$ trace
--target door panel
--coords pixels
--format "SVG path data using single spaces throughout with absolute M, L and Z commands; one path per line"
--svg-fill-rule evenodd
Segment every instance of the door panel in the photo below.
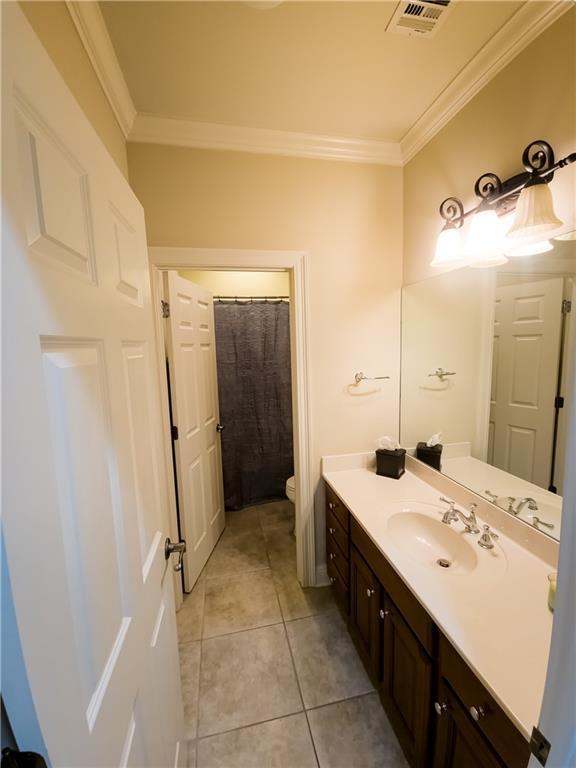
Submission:
M 186 750 L 180 747 L 183 720 L 171 572 L 167 572 L 162 544 L 168 532 L 167 469 L 161 454 L 160 406 L 143 212 L 133 194 L 63 82 L 16 4 L 3 4 L 3 201 L 6 226 L 3 230 L 3 355 L 4 375 L 3 530 L 21 648 L 34 705 L 50 764 L 77 766 L 136 764 L 143 766 L 183 764 Z
M 557 382 L 563 288 L 562 277 L 497 287 L 496 293 L 491 406 L 490 422 L 492 427 L 488 459 L 496 466 L 547 489 L 550 479 L 554 418 L 554 402 Z
M 384 611 L 383 651 L 383 678 L 380 693 L 385 708 L 402 746 L 412 765 L 427 768 L 428 764 L 428 753 L 430 714 L 429 710 L 432 675 L 432 662 L 402 617 L 394 603 L 386 596 Z
M 352 546 L 350 563 L 351 577 L 350 583 L 351 589 L 351 605 L 350 618 L 351 626 L 359 652 L 372 679 L 378 680 L 380 671 L 380 619 L 379 615 L 380 603 L 380 585 L 371 570 L 356 549 Z
M 178 428 L 178 439 L 175 444 L 176 470 L 178 481 L 180 524 L 188 548 L 184 558 L 184 584 L 186 592 L 191 590 L 224 528 L 225 518 L 223 502 L 222 470 L 219 434 L 216 429 L 218 421 L 218 393 L 217 388 L 213 301 L 212 296 L 208 291 L 179 276 L 175 271 L 165 274 L 165 292 L 169 299 L 170 316 L 167 322 L 166 333 L 171 379 L 172 410 L 174 423 Z

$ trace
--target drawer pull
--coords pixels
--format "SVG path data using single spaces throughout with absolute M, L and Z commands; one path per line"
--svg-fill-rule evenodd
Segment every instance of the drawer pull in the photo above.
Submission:
M 367 588 L 366 590 L 366 594 L 368 598 L 369 598 L 375 594 L 375 590 L 370 588 Z
M 332 502 L 329 502 L 328 506 L 331 511 L 334 511 L 336 507 L 336 504 Z
M 390 615 L 390 611 L 388 610 L 386 610 L 380 609 L 379 614 L 380 617 L 383 621 L 385 617 Z
M 335 553 L 331 552 L 329 553 L 330 559 L 330 560 L 334 560 L 336 556 Z
M 441 716 L 447 709 L 448 708 L 446 703 L 435 702 L 434 704 L 434 708 L 438 716 Z
M 330 528 L 328 529 L 330 534 L 333 535 L 336 533 L 336 529 L 332 527 L 328 527 Z
M 331 583 L 334 584 L 336 580 L 335 577 L 331 576 L 329 578 Z
M 479 720 L 486 715 L 486 710 L 480 705 L 477 707 L 472 705 L 469 709 L 470 714 L 475 721 L 479 721 Z

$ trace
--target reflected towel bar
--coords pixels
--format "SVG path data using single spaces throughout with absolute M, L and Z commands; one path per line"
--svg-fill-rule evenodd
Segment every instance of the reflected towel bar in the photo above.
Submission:
M 439 368 L 433 373 L 428 374 L 428 377 L 433 377 L 437 376 L 440 381 L 444 381 L 447 376 L 452 376 L 456 375 L 456 372 L 453 372 L 445 371 L 441 368 Z
M 379 376 L 371 377 L 367 376 L 362 372 L 357 372 L 354 376 L 354 381 L 357 386 L 363 381 L 368 380 L 379 380 L 390 379 L 390 376 Z

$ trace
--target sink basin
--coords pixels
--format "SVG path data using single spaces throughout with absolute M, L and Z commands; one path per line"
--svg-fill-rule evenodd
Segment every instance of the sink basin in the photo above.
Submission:
M 387 530 L 394 544 L 412 558 L 424 564 L 440 570 L 466 572 L 474 571 L 478 564 L 478 555 L 473 547 L 477 538 L 464 533 L 461 524 L 454 528 L 441 522 L 440 515 L 444 510 L 437 506 L 420 502 L 402 503 L 402 510 L 390 516 L 387 523 Z M 431 515 L 438 514 L 438 520 Z

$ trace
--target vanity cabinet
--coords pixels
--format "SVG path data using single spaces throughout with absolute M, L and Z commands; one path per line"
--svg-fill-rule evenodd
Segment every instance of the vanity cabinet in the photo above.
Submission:
M 337 603 L 346 615 L 350 613 L 350 592 L 349 588 L 350 578 L 350 538 L 349 534 L 350 518 L 350 513 L 333 491 L 327 485 L 326 490 L 326 534 L 327 566 L 328 576 L 332 586 Z
M 438 691 L 438 700 L 435 705 L 438 718 L 437 722 L 433 768 L 505 768 L 505 764 L 499 759 L 480 734 L 456 695 L 452 691 L 449 685 L 442 678 Z
M 411 766 L 429 766 L 431 711 L 430 707 L 433 675 L 432 661 L 412 632 L 401 613 L 387 595 L 384 600 L 382 644 L 382 679 L 379 689 L 381 700 Z
M 529 757 L 529 744 L 447 639 L 442 635 L 427 612 L 362 527 L 328 485 L 326 491 L 326 532 L 328 572 L 337 600 L 346 615 L 350 634 L 367 671 L 379 693 L 381 701 L 410 765 L 417 768 L 526 768 Z
M 350 629 L 354 637 L 358 651 L 370 676 L 374 682 L 378 683 L 380 676 L 381 629 L 383 611 L 381 604 L 381 587 L 376 577 L 356 548 L 352 546 L 350 565 L 351 576 L 350 580 L 351 586 Z

